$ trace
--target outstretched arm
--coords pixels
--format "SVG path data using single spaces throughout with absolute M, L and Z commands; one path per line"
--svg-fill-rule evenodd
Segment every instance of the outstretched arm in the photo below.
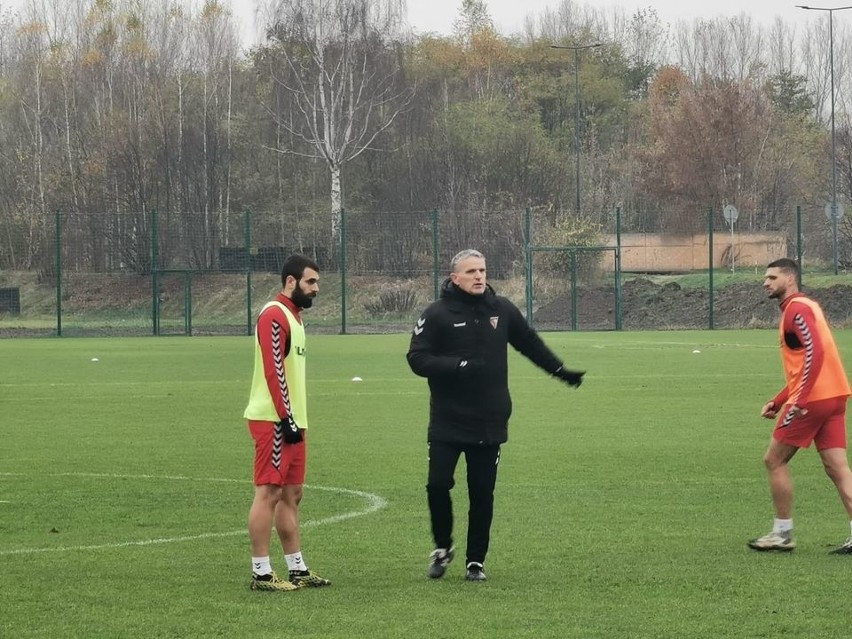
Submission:
M 566 369 L 563 363 L 549 348 L 534 329 L 530 326 L 517 307 L 513 306 L 510 315 L 509 341 L 517 350 L 540 368 L 570 385 L 578 388 L 582 382 L 585 371 L 578 371 Z

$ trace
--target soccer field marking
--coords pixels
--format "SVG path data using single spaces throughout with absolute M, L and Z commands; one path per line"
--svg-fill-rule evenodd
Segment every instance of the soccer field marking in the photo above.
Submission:
M 84 551 L 90 551 L 131 547 L 136 546 L 140 547 L 192 541 L 248 535 L 245 528 L 239 530 L 172 537 L 87 545 L 33 548 L 23 548 L 0 551 L 0 556 L 25 555 L 44 553 Z M 338 487 L 306 485 L 306 489 L 354 495 L 363 499 L 368 503 L 364 510 L 351 511 L 314 520 L 306 520 L 301 523 L 302 528 L 333 524 L 374 513 L 386 507 L 388 502 L 381 496 L 363 491 Z M 50 474 L 54 477 L 83 477 L 121 479 L 140 479 L 232 483 L 253 483 L 249 480 L 222 478 L 198 478 L 176 475 L 149 475 L 145 474 L 133 475 L 106 473 L 69 473 Z M 27 474 L 20 473 L 1 472 L 0 477 L 21 477 Z
M 660 347 L 676 347 L 693 348 L 697 346 L 710 349 L 716 348 L 725 349 L 754 349 L 763 350 L 767 349 L 778 350 L 778 344 L 752 344 L 730 343 L 712 343 L 704 342 L 700 341 L 678 342 L 671 341 L 651 342 L 619 342 L 591 344 L 591 348 L 602 350 L 614 349 L 619 350 L 645 350 L 656 349 Z
M 177 385 L 220 385 L 224 387 L 230 387 L 237 383 L 242 383 L 246 380 L 171 380 L 167 381 L 153 380 L 93 380 L 86 378 L 80 381 L 66 382 L 51 382 L 46 384 L 42 381 L 14 382 L 8 382 L 0 383 L 0 387 L 59 387 L 70 387 L 86 385 L 110 386 L 108 387 L 126 386 L 135 388 L 141 386 L 161 386 L 168 390 L 173 388 Z

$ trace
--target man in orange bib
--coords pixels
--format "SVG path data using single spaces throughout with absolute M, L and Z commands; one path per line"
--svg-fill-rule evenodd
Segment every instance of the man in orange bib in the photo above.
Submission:
M 798 285 L 799 270 L 796 261 L 785 258 L 769 263 L 763 283 L 771 299 L 779 300 L 781 313 L 779 336 L 786 386 L 760 410 L 763 417 L 777 420 L 764 460 L 768 473 L 775 515 L 772 533 L 748 541 L 749 548 L 761 551 L 792 551 L 795 547 L 792 519 L 793 487 L 788 464 L 799 449 L 808 447 L 814 441 L 826 472 L 835 485 L 848 515 L 852 532 L 852 472 L 848 466 L 845 415 L 850 386 L 830 328 L 819 305 L 813 300 L 800 293 Z M 852 533 L 850 537 L 831 554 L 852 554 Z

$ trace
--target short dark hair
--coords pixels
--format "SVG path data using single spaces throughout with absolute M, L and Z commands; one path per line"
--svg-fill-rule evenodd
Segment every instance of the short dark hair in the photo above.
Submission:
M 288 276 L 292 276 L 298 281 L 300 281 L 307 267 L 319 272 L 319 267 L 313 260 L 303 255 L 297 254 L 293 254 L 286 259 L 282 267 L 281 276 L 282 285 L 286 284 L 286 280 Z
M 789 258 L 780 258 L 768 264 L 768 268 L 778 268 L 784 271 L 798 276 L 799 272 L 799 267 L 796 261 Z

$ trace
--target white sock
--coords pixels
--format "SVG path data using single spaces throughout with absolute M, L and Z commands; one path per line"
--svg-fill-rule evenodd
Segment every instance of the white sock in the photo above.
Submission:
M 773 532 L 777 533 L 790 532 L 793 528 L 793 519 L 783 519 L 775 518 L 773 526 Z
M 307 571 L 308 569 L 306 562 L 304 560 L 301 551 L 294 553 L 285 555 L 285 559 L 287 563 L 288 570 L 293 571 Z
M 269 556 L 259 557 L 252 556 L 252 569 L 254 574 L 259 575 L 265 575 L 270 574 L 272 570 Z
M 852 536 L 852 521 L 850 521 L 850 533 Z

